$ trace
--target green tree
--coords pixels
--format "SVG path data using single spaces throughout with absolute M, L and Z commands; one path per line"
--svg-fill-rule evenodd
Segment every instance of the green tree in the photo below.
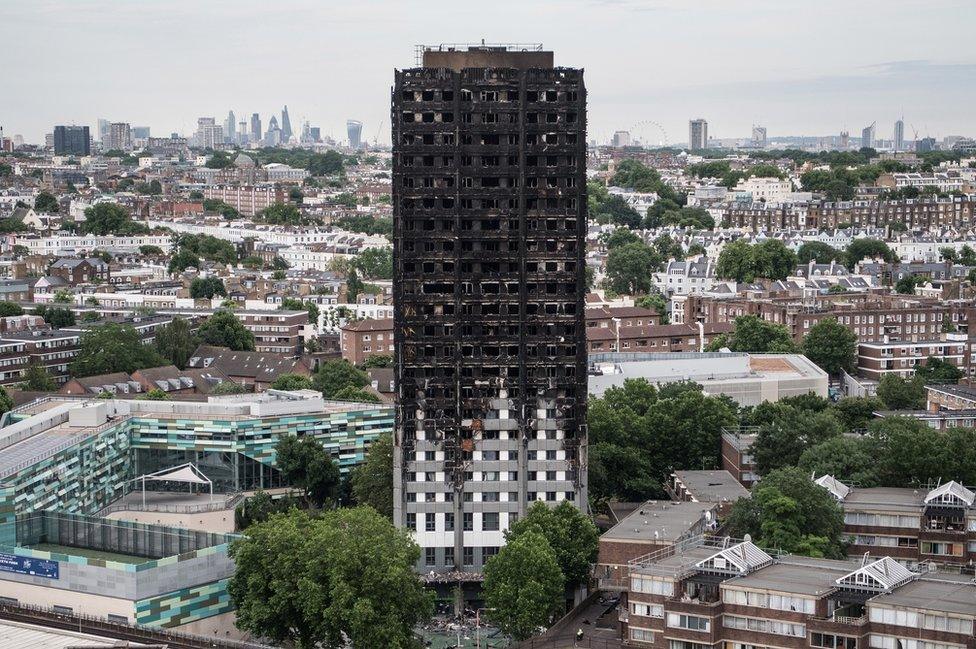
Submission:
M 13 408 L 13 402 L 11 398 L 4 387 L 0 385 L 0 415 L 7 412 Z
M 218 277 L 210 276 L 205 278 L 199 277 L 192 280 L 190 288 L 190 297 L 196 299 L 212 299 L 215 295 L 226 296 L 227 294 L 223 280 Z
M 304 310 L 308 311 L 309 317 L 309 322 L 314 325 L 318 323 L 319 313 L 318 305 L 310 301 L 304 302 L 299 299 L 293 298 L 284 298 L 279 308 L 281 310 L 293 310 L 297 311 Z
M 897 260 L 897 256 L 884 242 L 877 239 L 865 238 L 860 238 L 851 242 L 846 249 L 846 264 L 848 268 L 853 269 L 854 265 L 866 258 L 880 258 L 887 262 L 892 262 Z
M 629 244 L 634 243 L 643 243 L 643 240 L 631 230 L 625 227 L 618 227 L 608 234 L 601 236 L 605 247 L 609 250 Z
M 0 301 L 0 317 L 20 316 L 25 313 L 24 309 L 18 303 L 7 301 Z
M 719 466 L 721 428 L 736 424 L 736 410 L 724 399 L 704 395 L 699 385 L 692 383 L 668 384 L 659 390 L 642 379 L 625 380 L 624 385 L 606 390 L 602 398 L 591 400 L 588 410 L 588 422 L 590 433 L 590 460 L 589 473 L 591 492 L 595 498 L 614 498 L 633 501 L 664 497 L 662 485 L 674 469 L 699 469 Z
M 878 486 L 877 459 L 874 453 L 873 440 L 865 437 L 851 437 L 840 435 L 823 441 L 804 450 L 799 459 L 798 467 L 809 475 L 821 476 L 828 474 L 848 484 L 855 484 L 860 487 L 869 487 Z
M 318 372 L 313 376 L 312 381 L 313 388 L 322 392 L 324 397 L 332 398 L 345 387 L 359 388 L 369 384 L 369 378 L 366 373 L 343 359 L 334 359 L 322 363 Z
M 741 498 L 733 505 L 727 523 L 730 534 L 739 537 L 749 534 L 758 545 L 791 553 L 817 557 L 842 558 L 844 554 L 841 538 L 843 531 L 843 516 L 841 508 L 828 491 L 813 483 L 808 474 L 798 468 L 785 468 L 770 473 L 753 487 L 751 498 Z
M 161 256 L 165 253 L 160 247 L 153 245 L 141 245 L 139 249 L 140 254 L 147 256 Z
M 370 506 L 391 520 L 393 516 L 393 444 L 391 435 L 386 434 L 381 436 L 371 443 L 367 452 L 365 462 L 354 470 L 351 478 L 353 493 L 358 504 Z
M 302 225 L 306 224 L 308 220 L 303 218 L 300 210 L 294 204 L 276 203 L 261 211 L 257 216 L 257 219 L 270 224 L 283 225 Z
M 361 365 L 363 369 L 372 368 L 388 368 L 393 367 L 393 359 L 392 355 L 386 354 L 373 354 L 365 359 Z
M 154 388 L 145 393 L 145 395 L 141 398 L 145 400 L 160 401 L 166 401 L 171 400 L 171 397 L 164 391 L 158 388 Z
M 329 502 L 336 502 L 340 480 L 340 471 L 330 455 L 318 440 L 310 435 L 299 437 L 288 435 L 280 438 L 275 448 L 275 463 L 285 482 L 302 489 L 305 501 L 310 505 L 320 508 Z
M 798 350 L 787 328 L 783 325 L 768 322 L 755 315 L 738 316 L 734 322 L 735 328 L 731 335 L 723 334 L 713 339 L 707 347 L 707 351 L 716 351 L 725 347 L 735 352 L 768 353 L 794 353 Z
M 640 297 L 635 300 L 635 305 L 642 308 L 651 309 L 656 311 L 660 317 L 660 325 L 669 324 L 669 317 L 668 304 L 665 298 L 659 293 L 652 294 Z
M 296 390 L 311 389 L 312 383 L 309 377 L 298 374 L 281 374 L 276 377 L 271 386 L 272 389 L 289 391 Z
M 35 391 L 52 392 L 58 390 L 58 385 L 48 373 L 45 367 L 32 361 L 28 366 L 23 376 L 24 380 L 20 388 L 27 391 Z
M 606 263 L 606 276 L 607 288 L 619 294 L 637 294 L 650 292 L 653 286 L 652 281 L 652 272 L 659 267 L 661 260 L 653 249 L 642 243 L 631 243 L 610 250 Z
M 199 343 L 198 339 L 187 320 L 178 316 L 174 316 L 172 321 L 158 330 L 154 338 L 154 344 L 157 352 L 180 370 L 185 369 L 189 360 Z
M 914 275 L 910 275 L 900 278 L 895 285 L 895 291 L 900 294 L 914 295 L 916 287 L 923 283 L 922 279 Z
M 144 344 L 139 334 L 132 326 L 113 323 L 93 326 L 81 336 L 79 352 L 70 367 L 72 376 L 83 377 L 118 372 L 132 373 L 138 369 L 161 366 L 167 364 L 167 360 L 161 356 L 151 347 Z
M 827 264 L 831 261 L 843 262 L 844 258 L 844 253 L 827 244 L 816 241 L 809 241 L 802 244 L 797 252 L 798 263 L 804 265 L 812 261 L 822 264 Z
M 553 509 L 542 502 L 537 500 L 528 510 L 525 517 L 512 524 L 506 534 L 506 543 L 510 543 L 522 535 L 531 531 L 536 532 L 545 537 L 555 554 L 566 585 L 575 586 L 586 582 L 590 572 L 590 565 L 596 562 L 598 552 L 599 532 L 591 519 L 568 501 L 563 501 Z
M 200 200 L 204 199 L 204 193 L 199 190 L 193 190 L 189 192 L 189 200 Z
M 775 421 L 760 425 L 753 451 L 757 470 L 763 476 L 774 470 L 796 465 L 805 450 L 826 440 L 843 434 L 842 427 L 831 411 L 819 412 L 801 411 L 789 406 L 783 406 Z
M 888 410 L 912 410 L 923 409 L 926 401 L 924 383 L 917 379 L 906 379 L 892 373 L 884 374 L 879 382 L 876 392 L 878 397 Z
M 835 318 L 831 317 L 822 320 L 813 326 L 803 340 L 802 347 L 803 353 L 826 372 L 832 375 L 838 375 L 843 371 L 851 372 L 856 365 L 858 340 L 856 334 L 847 327 L 838 323 Z
M 228 395 L 241 394 L 247 392 L 246 386 L 229 380 L 225 380 L 220 382 L 211 389 L 209 394 L 217 396 L 222 395 Z
M 725 245 L 719 255 L 716 267 L 716 276 L 721 279 L 732 280 L 739 282 L 752 282 L 755 278 L 755 266 L 753 256 L 753 247 L 741 240 L 736 240 Z
M 34 209 L 43 213 L 57 213 L 59 210 L 59 203 L 56 197 L 50 193 L 43 191 L 36 196 L 34 204 Z
M 530 529 L 506 544 L 496 556 L 490 559 L 484 569 L 483 595 L 489 609 L 487 617 L 504 632 L 517 640 L 523 640 L 535 634 L 539 627 L 547 626 L 563 608 L 562 600 L 564 583 L 557 557 L 544 535 Z
M 956 384 L 963 378 L 964 374 L 956 365 L 944 359 L 932 356 L 929 356 L 924 363 L 917 366 L 915 376 L 926 385 L 935 384 Z
M 392 248 L 370 248 L 363 251 L 352 260 L 351 266 L 356 269 L 367 279 L 392 279 L 393 273 Z
M 198 336 L 202 343 L 209 345 L 226 347 L 232 350 L 243 351 L 253 351 L 255 347 L 255 340 L 253 335 L 231 311 L 221 310 L 215 313 L 206 320 L 199 329 Z
M 201 268 L 201 263 L 200 258 L 188 250 L 180 250 L 171 257 L 168 267 L 168 272 L 172 274 L 180 273 L 184 271 L 188 268 Z
M 794 273 L 797 263 L 797 255 L 789 249 L 779 239 L 768 239 L 752 247 L 753 276 L 775 280 L 783 280 Z
M 180 252 L 187 252 L 209 261 L 230 265 L 237 263 L 238 255 L 235 246 L 229 241 L 208 235 L 200 234 L 183 234 L 177 240 L 177 246 Z
M 218 150 L 213 153 L 206 163 L 205 166 L 212 169 L 223 169 L 232 166 L 233 161 L 227 152 Z
M 128 210 L 123 206 L 113 203 L 99 203 L 85 210 L 85 219 L 80 228 L 83 234 L 108 235 L 129 235 L 142 234 L 149 231 L 146 227 L 132 220 Z
M 873 418 L 873 413 L 884 409 L 884 403 L 877 397 L 847 397 L 841 399 L 833 406 L 833 410 L 845 431 L 851 431 L 864 428 Z
M 76 325 L 76 318 L 74 312 L 68 308 L 59 306 L 49 307 L 45 305 L 41 305 L 34 309 L 34 314 L 40 316 L 53 328 L 57 329 Z
M 359 388 L 348 385 L 333 394 L 332 399 L 365 403 L 381 403 L 381 399 L 373 393 L 363 388 Z

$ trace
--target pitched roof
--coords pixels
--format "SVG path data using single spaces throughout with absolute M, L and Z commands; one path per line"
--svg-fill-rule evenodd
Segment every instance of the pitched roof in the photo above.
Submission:
M 769 565 L 773 564 L 773 558 L 764 551 L 750 541 L 746 540 L 724 549 L 697 563 L 696 567 L 702 570 L 744 575 Z
M 924 502 L 927 504 L 937 504 L 956 505 L 963 504 L 966 506 L 972 506 L 976 497 L 974 493 L 962 485 L 955 481 L 950 481 L 930 491 L 926 496 Z
M 917 575 L 890 557 L 884 557 L 873 562 L 864 565 L 860 568 L 836 580 L 836 585 L 886 592 L 913 579 Z
M 816 484 L 826 489 L 839 501 L 843 501 L 851 491 L 850 488 L 829 474 L 826 474 L 814 480 Z
M 304 360 L 284 354 L 265 352 L 234 351 L 227 348 L 201 345 L 189 360 L 187 368 L 219 370 L 229 377 L 242 377 L 261 382 L 271 382 L 280 374 L 289 373 L 310 374 L 309 369 Z
M 383 319 L 364 319 L 351 322 L 341 328 L 345 331 L 364 332 L 379 331 L 387 331 L 393 329 L 393 318 L 385 318 Z

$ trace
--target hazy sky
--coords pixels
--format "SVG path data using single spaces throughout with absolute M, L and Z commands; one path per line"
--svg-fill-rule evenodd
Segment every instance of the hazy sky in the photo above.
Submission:
M 853 134 L 876 119 L 878 138 L 891 137 L 894 120 L 904 112 L 907 135 L 976 134 L 976 2 L 972 0 L 453 0 L 355 0 L 0 0 L 0 122 L 6 134 L 38 141 L 58 123 L 94 124 L 98 117 L 152 127 L 153 135 L 191 134 L 198 116 L 216 116 L 220 122 L 232 108 L 239 119 L 258 111 L 266 128 L 271 113 L 287 103 L 295 131 L 306 118 L 325 133 L 344 138 L 346 118 L 364 120 L 364 138 L 389 141 L 389 92 L 394 68 L 414 65 L 414 44 L 449 42 L 541 42 L 555 53 L 557 65 L 584 67 L 589 94 L 590 136 L 603 141 L 616 129 L 636 130 L 641 121 L 661 123 L 671 142 L 687 141 L 687 119 L 706 117 L 712 137 L 746 137 L 753 122 L 766 125 L 770 134 L 832 134 L 846 128 Z

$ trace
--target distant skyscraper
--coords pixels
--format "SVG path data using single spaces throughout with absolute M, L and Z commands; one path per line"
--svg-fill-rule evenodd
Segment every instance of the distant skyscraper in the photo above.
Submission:
M 277 117 L 273 115 L 270 120 L 268 128 L 264 138 L 265 145 L 270 146 L 275 146 L 279 144 L 283 141 L 282 136 L 282 132 L 278 125 Z
M 59 125 L 54 128 L 53 146 L 55 154 L 62 155 L 74 155 L 85 156 L 90 155 L 90 131 L 88 126 L 67 126 Z
M 97 130 L 99 142 L 104 143 L 109 134 L 109 121 L 105 119 L 99 118 L 97 121 Z
M 115 150 L 128 151 L 132 149 L 131 126 L 127 123 L 110 123 L 107 140 L 103 140 L 103 148 L 107 150 Z
M 753 145 L 759 148 L 765 148 L 767 143 L 767 131 L 766 127 L 753 125 L 752 130 L 752 139 Z
M 288 113 L 287 104 L 283 109 L 280 129 L 281 131 L 281 141 L 286 143 L 289 142 L 293 134 Z
M 311 141 L 316 143 L 321 142 L 320 127 L 310 127 L 309 131 L 310 135 Z
M 145 126 L 140 126 L 138 127 L 132 127 L 131 131 L 133 139 L 140 139 L 144 140 L 150 138 L 151 127 Z
M 362 142 L 361 138 L 362 134 L 362 122 L 350 119 L 351 120 L 347 120 L 347 133 L 349 141 L 349 146 L 354 149 L 360 148 Z
M 706 119 L 698 118 L 689 121 L 689 146 L 690 150 L 705 150 L 708 146 L 708 127 Z
M 628 146 L 631 144 L 631 139 L 629 131 L 616 131 L 613 135 L 612 145 L 616 148 L 620 148 Z
M 230 110 L 224 122 L 223 133 L 225 143 L 236 143 L 236 118 L 234 112 Z
M 215 123 L 215 118 L 211 117 L 199 117 L 197 131 L 195 135 L 195 139 L 197 146 L 204 148 L 216 149 L 222 147 L 224 142 L 223 137 L 223 128 Z
M 936 142 L 934 138 L 930 137 L 926 137 L 921 139 L 916 142 L 916 152 L 922 153 L 926 152 L 930 152 L 935 150 L 935 146 Z
M 247 121 L 241 120 L 238 124 L 237 138 L 237 142 L 241 144 L 248 144 Z
M 904 123 L 903 119 L 900 119 L 895 122 L 894 129 L 894 151 L 902 151 L 905 149 L 904 136 Z
M 850 144 L 849 136 L 849 132 L 845 130 L 846 131 L 841 131 L 840 136 L 840 150 L 846 150 L 849 148 Z
M 253 113 L 250 122 L 250 141 L 257 143 L 261 141 L 262 137 L 262 125 L 260 117 L 258 113 Z
M 872 124 L 862 129 L 861 142 L 861 148 L 873 148 L 875 141 L 875 133 L 876 123 L 872 121 Z

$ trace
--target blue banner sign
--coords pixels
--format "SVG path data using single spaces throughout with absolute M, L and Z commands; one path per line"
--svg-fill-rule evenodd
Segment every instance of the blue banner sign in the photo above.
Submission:
M 0 553 L 0 572 L 9 572 L 52 579 L 59 579 L 59 562 L 50 560 L 46 560 L 3 553 Z

